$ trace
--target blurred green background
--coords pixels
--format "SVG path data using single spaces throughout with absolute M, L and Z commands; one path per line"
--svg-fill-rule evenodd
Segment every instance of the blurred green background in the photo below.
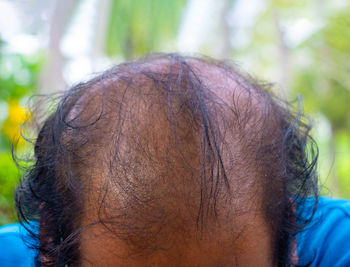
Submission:
M 11 159 L 11 142 L 19 138 L 18 151 L 28 151 L 28 147 L 19 133 L 19 125 L 31 116 L 26 105 L 31 94 L 46 94 L 66 89 L 76 82 L 89 78 L 91 74 L 123 61 L 154 51 L 172 52 L 177 51 L 187 54 L 204 54 L 218 58 L 232 60 L 245 71 L 260 79 L 274 82 L 277 93 L 290 100 L 301 94 L 304 101 L 305 110 L 314 121 L 313 134 L 320 148 L 319 168 L 323 194 L 350 199 L 350 27 L 350 1 L 346 0 L 200 0 L 71 0 L 48 1 L 42 0 L 30 1 L 16 0 L 8 1 L 0 0 L 0 9 L 0 225 L 16 221 L 12 194 L 21 173 Z

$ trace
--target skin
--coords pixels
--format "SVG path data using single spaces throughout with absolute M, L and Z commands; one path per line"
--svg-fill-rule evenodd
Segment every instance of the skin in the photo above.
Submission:
M 136 92 L 123 96 L 127 107 L 133 107 L 125 113 L 130 115 L 130 121 L 127 116 L 121 130 L 118 162 L 142 162 L 142 169 L 137 170 L 132 166 L 123 175 L 128 176 L 130 172 L 142 175 L 152 187 L 143 186 L 140 195 L 151 196 L 150 203 L 141 207 L 132 204 L 125 191 L 123 180 L 121 163 L 114 166 L 115 173 L 107 173 L 108 166 L 93 159 L 105 157 L 105 152 L 110 143 L 102 144 L 103 149 L 91 148 L 94 152 L 94 157 L 89 164 L 89 168 L 85 175 L 89 175 L 91 182 L 87 186 L 84 203 L 84 210 L 81 222 L 80 262 L 77 266 L 228 266 L 257 266 L 266 267 L 275 266 L 273 259 L 273 235 L 263 213 L 261 187 L 259 183 L 259 174 L 254 171 L 254 166 L 244 166 L 246 172 L 241 172 L 236 169 L 227 170 L 230 184 L 235 186 L 235 195 L 223 190 L 217 199 L 217 215 L 208 217 L 202 227 L 198 229 L 197 219 L 200 187 L 199 183 L 189 182 L 183 178 L 193 175 L 192 170 L 200 170 L 198 145 L 200 141 L 200 134 L 195 128 L 192 121 L 184 116 L 179 119 L 179 141 L 174 143 L 164 107 L 148 103 L 158 103 L 159 95 L 145 96 L 139 99 Z M 249 102 L 246 87 L 250 87 L 238 75 L 224 71 L 214 66 L 194 61 L 189 63 L 203 75 L 205 83 L 220 100 L 225 107 L 219 122 L 219 128 L 229 127 L 233 122 L 232 115 L 228 110 L 236 108 L 232 103 L 232 99 L 237 98 L 243 106 Z M 136 234 L 131 232 L 121 236 L 117 234 L 119 228 L 113 228 L 113 224 L 104 224 L 98 223 L 118 216 L 123 207 L 128 207 L 127 214 L 132 213 L 131 219 L 125 219 L 124 224 L 142 227 L 148 223 L 147 219 L 150 214 L 162 214 L 160 221 L 152 224 L 148 231 L 157 234 L 155 239 L 150 241 L 145 233 Z M 229 132 L 224 136 L 226 145 L 222 152 L 224 164 L 228 165 L 232 156 L 244 152 L 246 148 L 236 143 L 237 132 Z M 84 113 L 84 109 L 92 109 L 91 97 L 96 100 L 100 97 L 99 88 L 94 88 L 89 94 L 83 97 L 77 108 L 71 114 Z M 169 67 L 169 62 L 161 61 L 151 67 L 155 72 Z M 259 115 L 259 96 L 254 94 L 250 100 Z M 105 140 L 114 140 L 107 129 L 103 140 L 97 139 L 93 143 L 98 145 Z M 121 99 L 121 91 L 117 88 L 111 93 L 116 103 Z M 149 150 L 138 151 L 133 146 L 136 139 L 139 146 Z M 114 127 L 113 110 L 107 110 L 113 115 L 109 118 L 110 127 Z M 246 122 L 248 128 L 253 126 L 259 118 Z M 165 162 L 170 150 L 171 167 Z M 113 85 L 117 81 L 110 81 L 107 87 Z M 101 206 L 102 196 L 107 204 Z M 237 148 L 234 152 L 228 149 L 232 147 Z M 294 261 L 298 261 L 295 254 Z M 183 167 L 185 161 L 187 168 Z M 149 247 L 150 242 L 154 247 Z
M 244 267 L 257 266 L 273 266 L 271 249 L 271 239 L 267 225 L 260 216 L 248 216 L 245 220 L 248 225 L 241 232 L 238 238 L 232 240 L 228 234 L 221 229 L 215 229 L 216 236 L 212 235 L 204 240 L 197 240 L 192 237 L 181 243 L 177 243 L 167 250 L 145 255 L 139 255 L 132 253 L 124 242 L 107 233 L 103 228 L 97 227 L 85 234 L 83 240 L 81 249 L 82 259 L 82 266 L 186 266 L 240 266 Z

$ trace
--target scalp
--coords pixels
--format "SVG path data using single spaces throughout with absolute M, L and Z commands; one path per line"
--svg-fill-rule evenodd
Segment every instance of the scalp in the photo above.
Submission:
M 85 160 L 75 165 L 86 183 L 83 225 L 101 223 L 134 250 L 140 252 L 165 249 L 183 241 L 185 237 L 195 240 L 199 237 L 209 239 L 218 238 L 218 234 L 224 227 L 226 233 L 239 231 L 243 218 L 263 213 L 261 184 L 256 166 L 255 156 L 253 148 L 262 136 L 259 132 L 263 109 L 259 92 L 232 70 L 222 65 L 213 64 L 197 59 L 154 58 L 141 63 L 122 66 L 111 70 L 84 93 L 70 113 L 71 120 L 78 124 L 93 125 L 78 130 L 80 133 L 68 135 L 69 143 L 78 144 L 83 133 L 88 136 L 81 148 L 73 147 L 74 153 Z
M 115 249 L 143 257 L 155 253 L 167 251 L 169 255 L 189 255 L 186 251 L 195 244 L 209 252 L 211 243 L 217 243 L 229 256 L 240 250 L 250 251 L 237 246 L 248 236 L 241 233 L 261 231 L 268 237 L 260 239 L 273 247 L 266 255 L 283 264 L 288 261 L 290 238 L 296 233 L 295 220 L 290 220 L 292 198 L 300 201 L 315 192 L 314 169 L 317 158 L 310 161 L 305 153 L 309 138 L 309 126 L 302 121 L 302 114 L 295 115 L 263 85 L 259 84 L 225 63 L 206 58 L 183 57 L 175 54 L 159 54 L 116 66 L 91 80 L 73 87 L 61 100 L 56 112 L 49 117 L 42 128 L 36 143 L 36 162 L 28 177 L 17 192 L 20 215 L 26 218 L 42 217 L 40 239 L 49 243 L 40 242 L 40 249 L 44 259 L 52 259 L 53 267 L 59 262 L 76 262 L 85 255 L 102 254 L 89 244 L 108 244 Z M 28 206 L 34 215 L 28 214 Z

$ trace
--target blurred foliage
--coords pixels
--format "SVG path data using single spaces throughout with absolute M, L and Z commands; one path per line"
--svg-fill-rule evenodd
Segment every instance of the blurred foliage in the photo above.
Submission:
M 123 55 L 127 60 L 136 55 L 141 55 L 153 51 L 158 51 L 162 50 L 173 41 L 178 29 L 180 22 L 182 11 L 186 2 L 185 0 L 140 0 L 136 1 L 124 0 L 111 0 L 111 8 L 109 18 L 109 22 L 107 36 L 106 51 L 109 56 Z
M 35 87 L 40 68 L 40 64 L 37 64 L 40 60 L 38 55 L 31 55 L 9 54 L 0 50 L 0 100 L 20 99 L 21 98 L 29 95 L 35 92 Z
M 350 198 L 350 184 L 349 180 L 350 168 L 350 139 L 349 132 L 347 131 L 338 131 L 335 139 L 336 141 L 336 150 L 338 153 L 335 169 L 337 170 L 338 180 L 340 191 L 340 196 L 348 198 Z
M 10 153 L 0 153 L 0 225 L 6 224 L 12 222 L 16 220 L 14 209 L 14 190 L 19 178 L 19 172 L 16 165 L 13 161 Z
M 321 173 L 321 177 L 324 181 L 324 185 L 328 188 L 332 194 L 341 197 L 350 198 L 350 84 L 350 2 L 347 6 L 331 14 L 327 14 L 326 9 L 324 16 L 325 26 L 321 28 L 301 44 L 295 48 L 295 55 L 300 52 L 303 56 L 307 55 L 307 64 L 295 66 L 292 82 L 292 87 L 294 92 L 301 93 L 305 99 L 305 103 L 306 111 L 315 114 L 320 114 L 326 118 L 330 126 L 330 132 L 327 144 L 327 154 L 323 153 L 321 158 L 327 165 L 329 169 L 327 173 Z M 319 127 L 319 131 L 325 130 Z
M 29 119 L 27 110 L 20 103 L 35 92 L 41 65 L 43 61 L 40 55 L 25 55 L 7 52 L 4 48 L 6 44 L 1 41 L 0 44 L 0 125 L 0 225 L 15 221 L 14 204 L 14 190 L 19 178 L 20 173 L 12 159 L 11 152 L 11 144 L 16 142 L 19 152 L 26 147 L 26 141 L 21 137 L 20 130 L 20 125 L 25 121 Z
M 309 56 L 310 65 L 304 67 L 298 70 L 294 78 L 295 83 L 294 87 L 306 97 L 309 103 L 308 106 L 310 112 L 321 112 L 327 117 L 335 131 L 342 130 L 350 131 L 350 80 L 349 76 L 350 68 L 350 30 L 350 4 L 346 9 L 342 9 L 341 13 L 327 17 L 327 25 L 312 36 L 301 45 L 300 49 L 306 50 Z
M 350 74 L 350 1 L 327 1 L 318 0 L 308 1 L 278 0 L 265 0 L 262 8 L 259 12 L 251 28 L 246 29 L 249 41 L 243 46 L 233 48 L 234 56 L 245 63 L 250 62 L 244 66 L 248 71 L 258 74 L 258 77 L 270 80 L 277 81 L 276 89 L 282 89 L 282 96 L 294 100 L 299 93 L 302 97 L 305 108 L 305 112 L 310 115 L 314 122 L 314 128 L 313 132 L 320 149 L 319 165 L 322 188 L 321 193 L 337 197 L 350 198 Z

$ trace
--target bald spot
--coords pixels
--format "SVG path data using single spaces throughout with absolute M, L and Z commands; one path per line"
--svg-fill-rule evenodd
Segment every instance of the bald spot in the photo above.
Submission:
M 272 239 L 270 230 L 263 214 L 261 184 L 248 147 L 258 141 L 259 127 L 262 123 L 264 103 L 259 102 L 259 92 L 235 72 L 197 60 L 187 60 L 183 65 L 164 59 L 142 63 L 136 68 L 123 66 L 85 92 L 71 111 L 72 120 L 78 124 L 91 125 L 67 136 L 67 144 L 81 144 L 74 147 L 76 158 L 85 158 L 84 164 L 78 160 L 74 163 L 75 169 L 85 187 L 84 207 L 81 219 L 81 265 L 88 266 L 272 266 Z M 208 140 L 217 144 L 222 158 L 226 180 L 216 155 L 207 144 Z M 206 141 L 202 105 L 205 106 L 209 120 L 209 135 Z M 250 130 L 251 136 L 245 135 Z

